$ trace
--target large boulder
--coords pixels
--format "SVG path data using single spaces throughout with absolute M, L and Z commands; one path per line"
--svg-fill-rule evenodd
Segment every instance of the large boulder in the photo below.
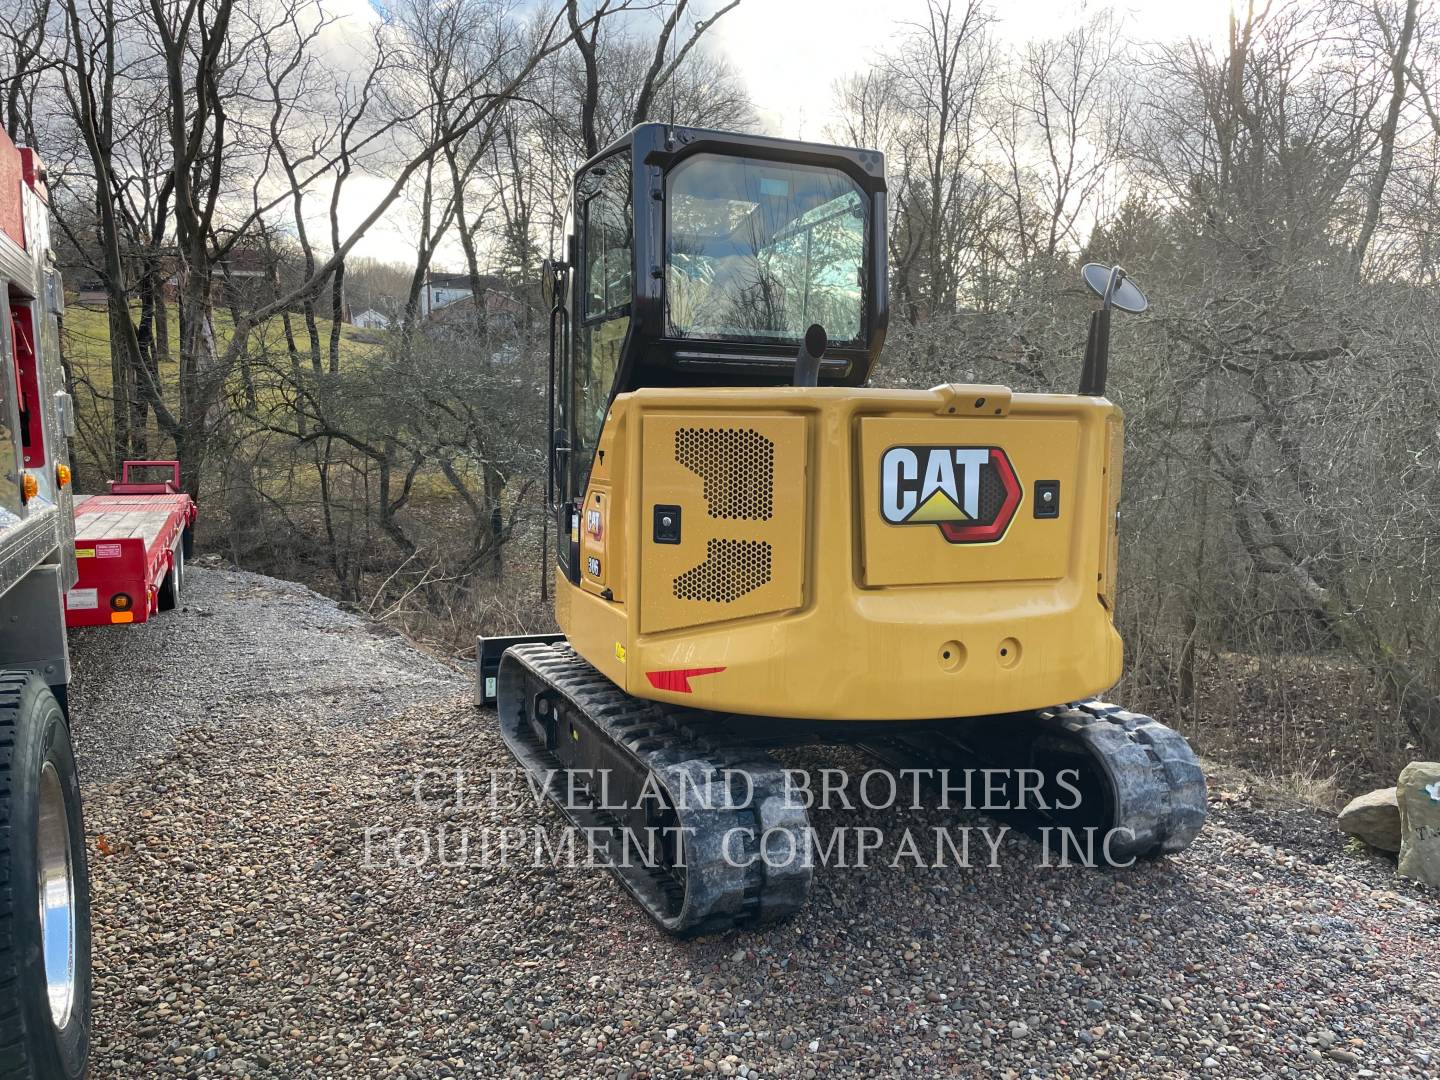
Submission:
M 1412 762 L 1401 771 L 1397 787 L 1397 799 L 1401 815 L 1402 845 L 1400 851 L 1399 874 L 1440 888 L 1440 762 Z
M 1342 830 L 1357 837 L 1370 846 L 1392 852 L 1400 852 L 1402 844 L 1401 814 L 1397 798 L 1397 787 L 1376 790 L 1351 800 L 1340 813 L 1337 823 Z

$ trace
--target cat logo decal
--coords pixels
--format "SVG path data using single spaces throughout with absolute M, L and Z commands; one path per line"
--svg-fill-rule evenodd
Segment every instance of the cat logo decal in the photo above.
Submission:
M 998 447 L 954 446 L 899 446 L 887 448 L 881 459 L 881 514 L 890 525 L 937 525 L 946 540 L 954 544 L 994 542 L 1002 538 L 1021 502 L 1022 487 L 1005 452 Z

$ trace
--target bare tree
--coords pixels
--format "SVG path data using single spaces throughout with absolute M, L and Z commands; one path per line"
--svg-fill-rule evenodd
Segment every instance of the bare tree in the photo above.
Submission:
M 904 118 L 904 111 L 896 76 L 889 68 L 880 65 L 837 80 L 834 88 L 840 117 L 836 127 L 829 132 L 830 137 L 850 146 L 869 148 L 884 148 L 896 144 Z
M 1063 248 L 1074 252 L 1080 245 L 1083 226 L 1097 215 L 1104 184 L 1114 178 L 1121 157 L 1129 103 L 1125 90 L 1125 56 L 1118 26 L 1110 12 L 1102 12 L 1057 38 L 1027 42 L 1000 93 L 994 130 L 1005 164 L 1002 186 L 1010 205 L 1021 264 L 1038 257 L 1052 262 Z
M 1402 110 L 1405 106 L 1409 90 L 1408 66 L 1418 18 L 1419 0 L 1406 0 L 1400 30 L 1395 31 L 1378 5 L 1374 9 L 1376 24 L 1384 39 L 1385 51 L 1388 55 L 1391 89 L 1382 124 L 1378 133 L 1379 157 L 1367 191 L 1364 216 L 1352 252 L 1352 261 L 1357 275 L 1365 259 L 1379 222 L 1383 197 L 1394 165 L 1395 147 Z
M 51 0 L 7 0 L 0 8 L 0 44 L 5 49 L 0 59 L 0 97 L 3 97 L 5 130 L 12 140 L 33 143 L 36 139 L 34 120 L 34 96 L 42 73 L 53 66 L 53 59 L 46 50 L 51 12 Z
M 124 255 L 124 226 L 119 212 L 123 203 L 115 197 L 123 185 L 115 171 L 117 82 L 120 78 L 119 41 L 120 20 L 114 0 L 92 0 L 83 12 L 79 0 L 62 0 L 68 41 L 61 84 L 89 166 L 101 258 L 98 269 L 107 289 L 111 350 L 111 394 L 114 465 L 126 456 L 131 444 L 131 401 L 137 397 L 133 376 L 146 367 L 136 326 L 130 316 L 130 291 Z M 172 185 L 161 185 L 159 204 L 166 207 Z
M 620 130 L 657 117 L 654 109 L 665 88 L 671 84 L 707 30 L 725 14 L 737 7 L 741 0 L 727 0 L 711 16 L 695 18 L 686 29 L 685 18 L 690 15 L 690 0 L 670 0 L 667 12 L 663 3 L 655 5 L 664 13 L 658 35 L 644 46 L 648 61 L 642 72 L 632 73 L 631 79 L 601 80 L 603 54 L 607 45 L 601 35 L 623 14 L 636 6 L 626 0 L 603 0 L 583 19 L 579 0 L 566 0 L 566 14 L 583 67 L 583 81 L 579 104 L 579 127 L 585 157 L 594 157 L 610 139 L 600 128 L 598 118 L 607 115 L 621 122 Z M 604 94 L 617 91 L 634 96 L 624 117 L 605 108 Z M 622 37 L 618 43 L 621 49 L 633 49 L 634 39 Z
M 994 192 L 985 186 L 978 151 L 983 133 L 982 109 L 993 68 L 993 47 L 988 28 L 994 17 L 979 0 L 968 0 L 960 8 L 951 0 L 929 0 L 924 21 L 908 26 L 897 50 L 883 59 L 888 77 L 886 96 L 893 94 L 904 119 L 888 149 L 897 227 L 891 233 L 892 289 L 912 322 L 922 315 L 953 313 L 959 304 L 962 274 L 984 249 L 977 241 L 994 204 Z

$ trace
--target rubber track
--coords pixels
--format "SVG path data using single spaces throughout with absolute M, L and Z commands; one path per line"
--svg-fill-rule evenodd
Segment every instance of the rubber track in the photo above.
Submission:
M 1185 851 L 1203 826 L 1207 812 L 1207 788 L 1202 768 L 1184 736 L 1154 719 L 1095 698 L 1026 715 L 957 720 L 928 732 L 865 742 L 866 748 L 886 762 L 924 768 L 977 766 L 1006 769 L 1029 768 L 1028 750 L 1040 740 L 1049 739 L 1078 751 L 1097 769 L 1107 795 L 1109 820 L 1098 827 L 1107 830 L 1126 830 L 1113 836 L 1109 854 L 1117 860 L 1160 856 Z
M 34 1075 L 26 1050 L 25 1025 L 18 991 L 20 943 L 15 940 L 15 930 L 11 836 L 13 785 L 11 771 L 16 755 L 21 694 L 30 678 L 28 673 L 8 672 L 0 675 L 0 1080 L 28 1078 Z
M 1131 712 L 1112 704 L 1093 699 L 1078 703 L 1059 715 L 1068 723 L 1083 715 L 1081 740 L 1089 747 L 1122 746 L 1114 728 L 1121 730 L 1129 747 L 1105 757 L 1112 782 L 1116 783 L 1122 808 L 1116 825 L 1134 829 L 1136 841 L 1125 846 L 1130 854 L 1147 856 L 1178 853 L 1189 847 L 1203 826 L 1207 815 L 1207 787 L 1203 771 L 1186 738 L 1148 715 Z M 1127 762 L 1123 775 L 1119 761 Z
M 567 806 L 562 765 L 535 735 L 522 709 L 541 688 L 624 751 L 638 774 L 653 773 L 669 791 L 706 792 L 699 806 L 676 805 L 680 823 L 687 831 L 684 868 L 649 867 L 610 858 L 605 841 L 595 853 L 660 925 L 674 935 L 690 936 L 783 919 L 803 906 L 812 875 L 808 818 L 803 807 L 788 797 L 785 773 L 769 753 L 755 746 L 730 744 L 723 736 L 723 716 L 699 721 L 700 714 L 629 696 L 564 644 L 512 646 L 503 657 L 497 680 L 497 704 L 502 735 L 517 760 L 541 783 L 550 775 L 547 794 L 577 827 L 610 831 L 610 844 L 620 844 L 621 827 L 614 817 L 597 806 Z M 751 798 L 728 799 L 741 772 L 748 776 Z M 768 835 L 774 866 L 759 851 L 761 838 Z

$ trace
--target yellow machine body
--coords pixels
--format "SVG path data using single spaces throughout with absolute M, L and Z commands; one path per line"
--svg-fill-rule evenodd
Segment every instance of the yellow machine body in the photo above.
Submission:
M 1121 412 L 1104 398 L 1014 393 L 1000 386 L 952 385 L 925 391 L 836 388 L 647 388 L 615 397 L 606 418 L 576 526 L 581 581 L 557 576 L 557 618 L 572 647 L 631 695 L 714 711 L 817 720 L 908 720 L 1016 712 L 1079 699 L 1112 685 L 1121 673 L 1122 644 L 1112 622 L 1121 437 Z M 981 495 L 1004 522 L 974 526 Z
M 1146 301 L 1121 268 L 1088 264 L 1081 273 L 1103 304 L 1092 316 L 1076 394 L 1015 394 L 1003 386 L 950 384 L 926 391 L 868 387 L 885 342 L 889 313 L 884 159 L 878 152 L 644 123 L 576 172 L 563 258 L 545 263 L 541 291 L 551 300 L 548 499 L 557 526 L 555 615 L 563 633 L 477 640 L 477 702 L 492 700 L 505 747 L 664 930 L 685 936 L 773 922 L 801 908 L 813 875 L 811 818 L 777 749 L 847 742 L 891 768 L 988 769 L 1005 821 L 1102 838 L 1110 862 L 1184 851 L 1206 820 L 1205 774 L 1183 738 L 1154 719 L 1093 698 L 1121 676 L 1123 647 L 1113 623 L 1122 415 L 1103 395 L 1111 311 L 1141 312 Z

